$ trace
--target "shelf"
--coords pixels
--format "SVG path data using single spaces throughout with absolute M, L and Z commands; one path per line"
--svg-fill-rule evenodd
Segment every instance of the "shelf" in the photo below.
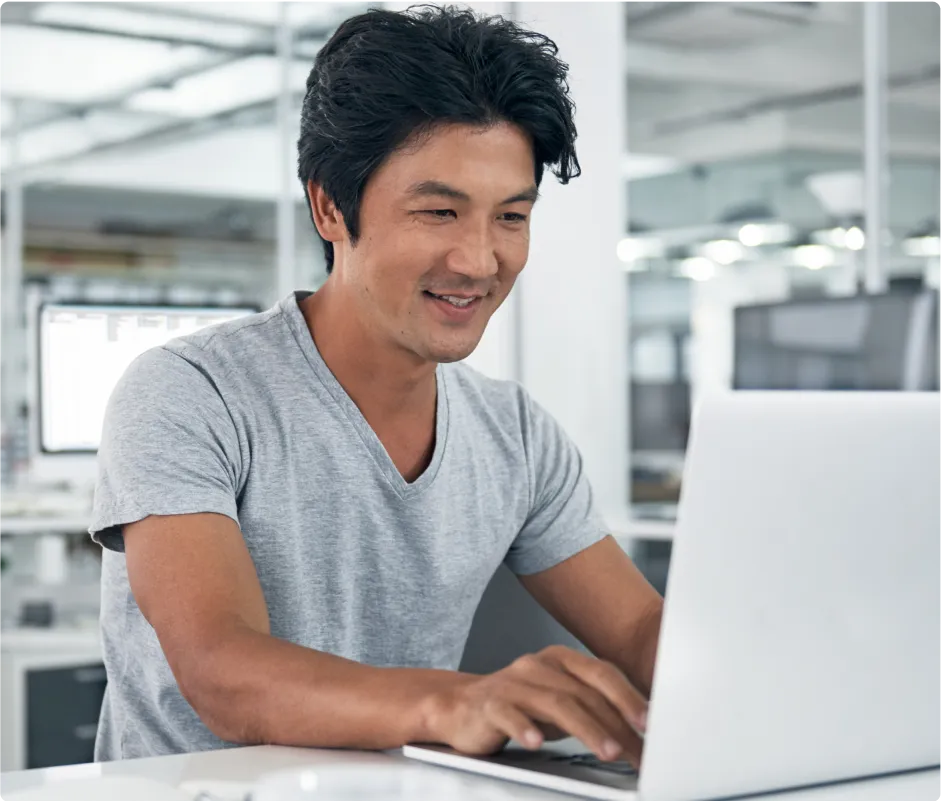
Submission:
M 89 517 L 79 516 L 10 516 L 0 518 L 0 534 L 25 535 L 87 533 L 91 521 Z
M 13 627 L 0 630 L 0 647 L 4 651 L 53 651 L 86 650 L 93 652 L 101 648 L 101 635 L 98 627 L 83 627 L 55 626 L 47 628 L 39 628 Z

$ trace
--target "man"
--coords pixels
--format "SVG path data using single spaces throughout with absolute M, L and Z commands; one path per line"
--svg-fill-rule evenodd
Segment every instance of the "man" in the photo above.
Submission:
M 499 750 L 511 737 L 532 748 L 563 734 L 575 735 L 603 759 L 626 758 L 639 765 L 663 601 L 603 529 L 576 449 L 550 416 L 516 384 L 488 379 L 457 363 L 471 353 L 527 260 L 530 219 L 546 165 L 564 182 L 579 173 L 566 71 L 552 41 L 498 18 L 476 18 L 471 12 L 426 8 L 406 14 L 374 10 L 346 21 L 319 53 L 309 79 L 299 142 L 299 173 L 326 256 L 329 278 L 317 293 L 294 292 L 270 310 L 156 347 L 133 363 L 114 392 L 107 411 L 92 534 L 104 547 L 102 624 L 108 680 L 95 758 L 126 758 L 256 743 L 380 749 L 415 742 L 441 742 L 474 754 Z M 487 677 L 456 672 L 471 621 L 486 584 L 504 561 L 532 595 L 598 657 L 558 647 L 525 657 Z

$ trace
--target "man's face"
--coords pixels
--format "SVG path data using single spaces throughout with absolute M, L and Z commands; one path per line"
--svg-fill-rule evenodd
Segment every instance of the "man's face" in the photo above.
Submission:
M 466 358 L 476 347 L 492 314 L 505 299 L 528 258 L 530 216 L 535 199 L 534 164 L 531 143 L 521 129 L 505 123 L 488 128 L 455 125 L 439 128 L 416 145 L 391 155 L 368 181 L 361 204 L 359 241 L 352 248 L 348 241 L 335 243 L 343 254 L 334 277 L 353 291 L 368 325 L 390 341 L 426 361 L 450 362 Z

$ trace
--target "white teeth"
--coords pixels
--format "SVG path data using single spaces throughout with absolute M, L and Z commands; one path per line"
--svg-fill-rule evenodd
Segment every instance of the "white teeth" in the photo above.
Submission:
M 457 307 L 465 307 L 475 300 L 475 298 L 461 298 L 453 296 L 444 296 L 436 295 L 435 297 L 445 300 Z

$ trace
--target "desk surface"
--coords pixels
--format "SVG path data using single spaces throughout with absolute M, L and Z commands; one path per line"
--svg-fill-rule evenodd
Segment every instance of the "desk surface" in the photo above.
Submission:
M 265 773 L 287 769 L 344 766 L 359 774 L 370 766 L 405 766 L 439 775 L 446 786 L 449 801 L 469 801 L 522 799 L 533 801 L 559 801 L 564 795 L 412 762 L 397 752 L 372 752 L 338 751 L 270 746 L 254 746 L 199 753 L 7 773 L 0 776 L 0 792 L 4 796 L 15 791 L 79 779 L 97 777 L 142 777 L 187 790 L 212 782 L 243 782 L 250 785 Z M 941 770 L 931 769 L 892 776 L 753 797 L 777 801 L 935 801 L 941 794 Z M 401 801 L 425 801 L 408 794 L 395 797 Z

